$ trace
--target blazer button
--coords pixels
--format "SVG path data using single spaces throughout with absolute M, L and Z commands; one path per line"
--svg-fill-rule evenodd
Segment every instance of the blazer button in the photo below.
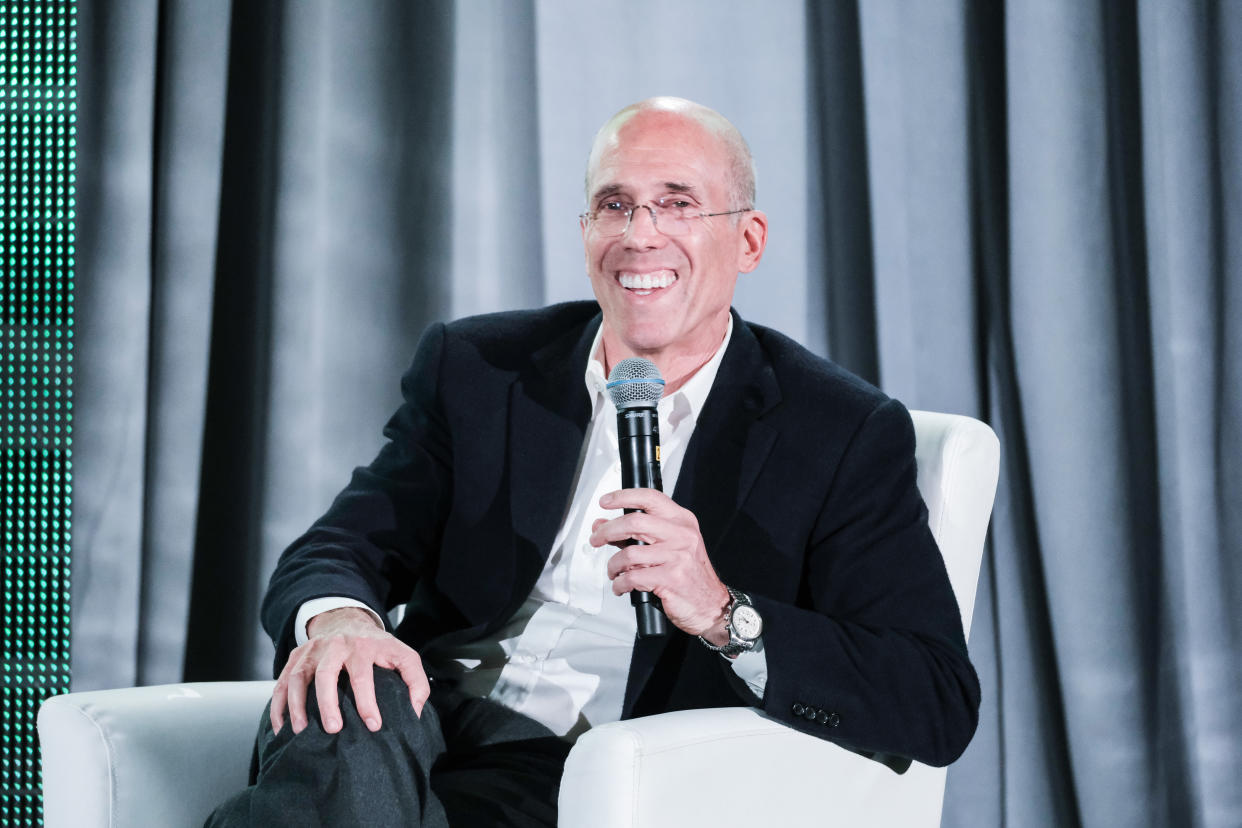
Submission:
M 798 702 L 794 702 L 792 706 L 792 712 L 794 716 L 801 717 L 804 715 L 806 709 L 805 706 Z
M 829 720 L 829 714 L 825 711 L 819 710 L 815 718 L 818 723 L 822 725 L 826 725 Z
M 814 722 L 819 711 L 815 708 L 811 706 L 807 706 L 804 713 L 804 718 L 810 721 Z
M 834 728 L 838 727 L 840 723 L 840 718 L 839 714 L 835 712 L 832 712 L 827 715 L 826 720 L 827 726 Z

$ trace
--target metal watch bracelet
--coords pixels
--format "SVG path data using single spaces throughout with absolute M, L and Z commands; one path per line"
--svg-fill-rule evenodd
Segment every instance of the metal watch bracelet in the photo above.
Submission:
M 734 614 L 739 606 L 754 608 L 748 595 L 725 585 L 732 599 L 724 611 L 724 618 L 729 636 L 729 642 L 723 645 L 717 645 L 713 644 L 700 635 L 699 639 L 709 650 L 731 657 L 754 648 L 759 632 L 753 638 L 742 637 L 734 626 L 733 622 Z M 762 623 L 756 614 L 759 631 L 762 629 Z

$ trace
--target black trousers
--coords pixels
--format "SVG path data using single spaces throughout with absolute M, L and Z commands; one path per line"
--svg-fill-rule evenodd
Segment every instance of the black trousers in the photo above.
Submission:
M 405 684 L 395 672 L 377 668 L 374 681 L 384 726 L 372 734 L 359 718 L 347 680 L 343 676 L 338 689 L 344 725 L 338 734 L 323 731 L 312 687 L 307 709 L 309 724 L 295 736 L 287 718 L 279 734 L 274 734 L 265 710 L 257 742 L 253 784 L 218 808 L 207 821 L 206 826 L 300 826 L 407 826 L 427 828 L 556 827 L 559 784 L 569 744 L 535 721 L 489 700 L 469 697 L 435 683 L 421 717 L 414 715 Z

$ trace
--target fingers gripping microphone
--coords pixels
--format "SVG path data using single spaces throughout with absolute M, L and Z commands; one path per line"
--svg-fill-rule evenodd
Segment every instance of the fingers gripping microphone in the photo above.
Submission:
M 646 359 L 628 358 L 618 363 L 611 372 L 606 387 L 610 397 L 617 409 L 617 423 L 621 464 L 622 488 L 652 488 L 663 492 L 660 466 L 659 420 L 656 405 L 663 394 L 665 383 L 655 365 Z M 651 593 L 634 590 L 629 594 L 636 612 L 638 636 L 643 638 L 666 635 L 666 621 L 658 597 Z M 626 514 L 637 510 L 626 508 Z M 633 539 L 630 543 L 643 543 Z

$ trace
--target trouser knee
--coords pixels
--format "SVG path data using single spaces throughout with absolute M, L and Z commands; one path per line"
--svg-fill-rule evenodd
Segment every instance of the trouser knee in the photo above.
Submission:
M 421 713 L 414 710 L 409 689 L 400 674 L 393 670 L 374 666 L 373 676 L 375 700 L 382 720 L 382 731 L 397 732 L 407 738 L 415 738 L 421 741 L 430 740 L 429 748 L 434 752 L 444 750 L 439 719 L 435 708 L 429 701 L 423 705 Z M 349 675 L 343 672 L 338 680 L 337 695 L 343 723 L 341 732 L 350 727 L 368 730 L 358 711 Z M 312 686 L 307 699 L 308 717 L 313 704 L 318 721 L 318 700 Z
M 390 670 L 376 668 L 374 674 L 376 698 L 382 719 L 382 728 L 372 733 L 358 714 L 348 675 L 343 673 L 336 688 L 343 726 L 336 733 L 328 733 L 322 726 L 317 695 L 312 684 L 306 698 L 307 727 L 295 735 L 287 719 L 277 735 L 265 718 L 258 743 L 255 785 L 237 805 L 248 810 L 250 825 L 300 825 L 303 816 L 329 825 L 406 824 L 405 815 L 422 815 L 425 821 L 410 820 L 411 824 L 443 825 L 442 806 L 430 793 L 429 772 L 446 747 L 438 715 L 431 703 L 424 706 L 420 717 L 413 709 L 408 688 L 399 675 Z

